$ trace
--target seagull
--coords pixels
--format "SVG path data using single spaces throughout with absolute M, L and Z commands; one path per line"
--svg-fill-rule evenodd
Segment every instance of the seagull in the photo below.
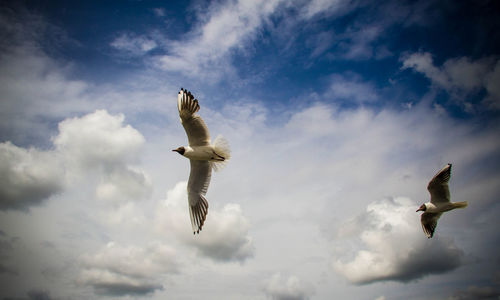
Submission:
M 189 159 L 191 167 L 187 188 L 190 216 L 193 234 L 199 233 L 202 229 L 208 212 L 208 203 L 205 197 L 211 178 L 211 172 L 213 168 L 216 172 L 223 168 L 230 158 L 230 150 L 228 142 L 220 135 L 211 143 L 209 131 L 203 119 L 195 113 L 200 109 L 198 102 L 190 92 L 181 88 L 178 97 L 177 105 L 181 122 L 186 132 L 188 138 L 189 146 L 182 146 L 172 150 Z
M 443 213 L 458 208 L 463 208 L 467 207 L 467 201 L 459 202 L 450 202 L 450 195 L 448 183 L 451 176 L 451 170 L 452 164 L 449 163 L 435 175 L 429 183 L 427 188 L 431 196 L 431 201 L 421 205 L 417 211 L 421 211 L 425 212 L 421 216 L 421 224 L 424 232 L 428 238 L 432 238 L 437 225 L 438 220 Z

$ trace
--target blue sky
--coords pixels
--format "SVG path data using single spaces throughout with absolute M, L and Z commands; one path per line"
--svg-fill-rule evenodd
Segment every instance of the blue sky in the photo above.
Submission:
M 240 1 L 8 1 L 0 4 L 0 179 L 0 265 L 1 299 L 250 299 L 496 299 L 499 295 L 499 165 L 500 56 L 499 7 L 495 1 L 284 1 Z M 207 198 L 211 206 L 202 234 L 192 237 L 185 192 L 189 169 L 187 160 L 169 151 L 187 142 L 176 108 L 176 96 L 181 86 L 190 90 L 200 101 L 200 112 L 214 137 L 221 133 L 229 140 L 233 153 L 227 168 L 214 174 Z M 454 163 L 450 187 L 453 201 L 469 201 L 469 207 L 441 217 L 435 238 L 428 240 L 420 228 L 417 208 L 428 200 L 427 181 L 448 162 Z

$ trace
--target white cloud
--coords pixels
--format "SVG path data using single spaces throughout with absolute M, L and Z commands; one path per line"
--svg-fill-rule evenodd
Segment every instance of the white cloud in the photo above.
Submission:
M 110 45 L 114 48 L 118 50 L 123 51 L 128 54 L 134 56 L 141 56 L 154 49 L 158 46 L 157 42 L 153 39 L 146 36 L 137 36 L 133 34 L 127 33 L 123 33 L 113 40 Z
M 173 249 L 167 246 L 159 244 L 153 244 L 143 248 L 134 246 L 122 246 L 114 242 L 110 242 L 96 253 L 93 255 L 85 255 L 81 258 L 83 269 L 80 274 L 79 282 L 93 287 L 97 293 L 114 296 L 132 295 L 133 296 L 141 296 L 152 293 L 156 290 L 162 289 L 162 276 L 177 272 L 176 253 Z
M 70 171 L 66 174 L 71 183 L 76 184 L 80 179 L 80 174 L 86 174 L 90 171 L 97 170 L 102 175 L 96 190 L 96 194 L 99 199 L 122 202 L 124 200 L 142 200 L 150 197 L 152 186 L 149 176 L 142 171 L 131 167 L 130 164 L 138 161 L 139 152 L 145 141 L 141 133 L 129 125 L 124 125 L 124 114 L 110 115 L 106 110 L 98 110 L 93 113 L 65 120 L 58 124 L 59 134 L 52 139 L 57 151 L 62 155 L 66 166 Z
M 280 4 L 283 0 L 261 1 L 232 1 L 221 4 L 214 3 L 207 10 L 206 22 L 186 35 L 184 40 L 177 40 L 168 42 L 166 48 L 169 54 L 156 57 L 156 65 L 162 69 L 170 71 L 176 71 L 188 76 L 203 76 L 210 78 L 214 76 L 218 77 L 223 72 L 231 71 L 231 67 L 225 60 L 232 50 L 243 50 L 246 43 L 252 40 L 259 29 Z
M 349 76 L 333 75 L 330 80 L 331 80 L 330 86 L 327 90 L 322 96 L 330 100 L 342 100 L 350 102 L 358 103 L 358 104 L 376 101 L 378 98 L 377 93 L 373 85 L 369 83 L 364 82 L 355 76 Z
M 31 206 L 38 205 L 47 198 L 59 192 L 61 192 L 64 186 L 64 175 L 62 167 L 56 153 L 51 151 L 41 151 L 33 148 L 27 149 L 16 146 L 9 142 L 0 143 L 0 210 L 11 209 L 27 210 Z
M 264 290 L 268 297 L 275 300 L 305 300 L 310 298 L 314 292 L 313 288 L 309 283 L 305 283 L 295 276 L 289 276 L 287 279 L 282 277 L 281 273 L 276 273 L 269 279 L 264 289 Z
M 243 216 L 241 207 L 237 204 L 227 204 L 219 211 L 215 210 L 211 212 L 210 221 L 204 229 L 203 234 L 197 239 L 190 240 L 190 244 L 198 250 L 203 255 L 218 261 L 236 261 L 243 262 L 247 259 L 253 257 L 255 249 L 251 237 L 247 236 L 250 225 L 247 219 Z
M 329 15 L 337 13 L 337 12 L 347 8 L 350 4 L 352 6 L 353 1 L 347 0 L 348 1 L 340 0 L 312 0 L 307 3 L 301 10 L 302 17 L 306 19 L 310 19 L 319 15 Z
M 460 266 L 462 259 L 463 253 L 451 239 L 436 237 L 431 241 L 425 238 L 422 232 L 418 217 L 415 213 L 415 208 L 419 205 L 406 198 L 396 198 L 371 203 L 367 206 L 366 213 L 356 219 L 354 225 L 358 227 L 355 231 L 360 238 L 363 246 L 354 248 L 355 256 L 347 262 L 337 258 L 333 264 L 334 268 L 352 282 L 358 284 L 365 284 L 380 281 L 391 280 L 405 282 L 421 278 L 427 275 L 448 272 Z M 348 224 L 352 231 L 352 221 Z M 342 249 L 348 253 L 353 252 L 346 249 Z
M 149 175 L 143 171 L 124 166 L 116 168 L 106 174 L 101 183 L 96 187 L 96 194 L 99 199 L 111 201 L 118 199 L 138 200 L 147 199 L 151 196 L 152 183 Z
M 138 152 L 145 140 L 141 133 L 129 125 L 124 125 L 124 115 L 120 114 L 115 116 L 111 115 L 105 110 L 98 110 L 93 113 L 84 116 L 67 119 L 59 123 L 59 133 L 53 140 L 56 150 L 65 154 L 69 160 L 86 167 L 100 165 L 98 164 L 111 165 L 127 162 L 134 162 L 137 158 Z
M 497 79 L 498 67 L 494 67 L 500 63 L 491 57 L 482 58 L 474 61 L 467 57 L 452 58 L 445 61 L 441 67 L 434 65 L 431 53 L 427 52 L 420 52 L 411 54 L 401 58 L 403 64 L 401 69 L 412 69 L 425 75 L 436 86 L 444 89 L 454 97 L 462 100 L 466 96 L 470 94 L 476 93 L 483 89 L 487 90 L 486 102 L 490 104 L 489 107 L 493 109 L 498 109 L 499 95 L 497 85 L 492 83 Z M 470 105 L 466 102 L 464 102 L 467 108 Z

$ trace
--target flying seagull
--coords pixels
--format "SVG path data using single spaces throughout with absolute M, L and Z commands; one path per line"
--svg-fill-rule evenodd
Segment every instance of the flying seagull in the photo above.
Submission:
M 193 233 L 199 233 L 203 226 L 208 212 L 208 203 L 205 197 L 210 182 L 212 169 L 217 171 L 223 168 L 230 158 L 230 150 L 228 142 L 221 136 L 217 137 L 212 145 L 211 143 L 209 131 L 203 119 L 195 113 L 200 109 L 198 102 L 190 92 L 181 88 L 178 97 L 177 104 L 181 122 L 186 132 L 188 138 L 189 146 L 182 146 L 174 150 L 172 150 L 189 159 L 191 167 L 187 188 L 190 215 Z
M 421 224 L 424 232 L 428 238 L 432 238 L 437 225 L 438 220 L 443 213 L 458 208 L 463 208 L 467 207 L 467 202 L 450 202 L 450 195 L 448 183 L 451 176 L 451 170 L 452 164 L 448 164 L 435 175 L 429 183 L 427 188 L 431 195 L 431 201 L 421 205 L 417 211 L 421 211 L 425 212 L 421 216 Z

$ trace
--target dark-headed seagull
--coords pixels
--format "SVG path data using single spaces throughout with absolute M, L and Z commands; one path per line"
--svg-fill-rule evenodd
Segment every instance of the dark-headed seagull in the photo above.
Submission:
M 429 183 L 427 188 L 431 196 L 430 202 L 422 204 L 417 211 L 421 211 L 425 212 L 421 216 L 421 224 L 424 232 L 428 238 L 432 238 L 437 225 L 438 220 L 444 212 L 459 208 L 463 208 L 467 207 L 467 202 L 450 202 L 450 195 L 448 183 L 451 176 L 451 163 L 446 166 L 435 175 Z
M 183 156 L 189 159 L 191 167 L 187 188 L 190 215 L 193 233 L 199 233 L 203 226 L 208 212 L 208 203 L 205 197 L 210 182 L 212 168 L 216 171 L 220 170 L 228 161 L 230 157 L 230 150 L 228 142 L 220 135 L 211 143 L 209 131 L 203 119 L 195 113 L 200 109 L 198 102 L 190 92 L 181 88 L 178 97 L 177 104 L 181 122 L 186 132 L 188 138 L 189 146 L 182 146 L 174 150 Z

